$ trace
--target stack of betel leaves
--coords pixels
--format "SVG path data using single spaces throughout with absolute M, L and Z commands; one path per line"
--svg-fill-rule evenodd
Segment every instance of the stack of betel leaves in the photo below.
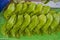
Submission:
M 10 3 L 10 4 L 6 10 L 4 12 L 4 17 L 5 17 L 7 21 L 3 26 L 1 31 L 3 35 L 10 37 L 20 37 L 22 35 L 23 36 L 27 36 L 25 35 L 31 36 L 35 34 L 44 34 L 42 33 L 50 34 L 54 32 L 56 32 L 60 31 L 60 12 L 58 12 L 58 13 L 53 10 L 50 10 L 52 9 L 48 6 L 43 6 L 42 4 L 38 4 L 31 2 L 22 2 L 24 3 L 13 4 L 15 3 Z

